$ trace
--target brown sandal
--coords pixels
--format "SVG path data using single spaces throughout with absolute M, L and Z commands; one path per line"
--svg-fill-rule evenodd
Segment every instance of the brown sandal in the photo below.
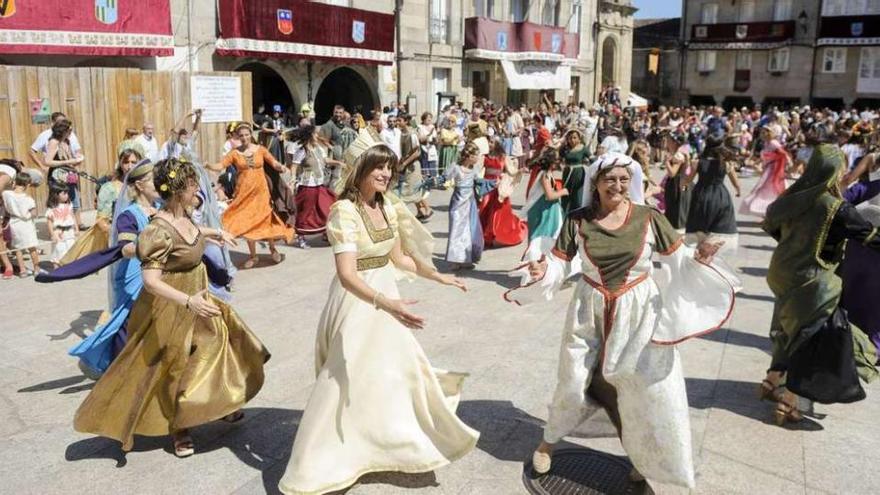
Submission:
M 781 397 L 774 413 L 775 423 L 779 426 L 783 426 L 787 422 L 799 422 L 803 420 L 803 416 L 796 406 L 794 406 L 784 401 Z
M 258 262 L 258 258 L 256 257 L 252 257 L 245 261 L 246 262 L 242 265 L 242 269 L 251 269 L 255 267 Z
M 763 401 L 765 400 L 773 402 L 779 402 L 781 398 L 782 394 L 779 386 L 767 379 L 764 379 L 758 389 L 758 398 Z

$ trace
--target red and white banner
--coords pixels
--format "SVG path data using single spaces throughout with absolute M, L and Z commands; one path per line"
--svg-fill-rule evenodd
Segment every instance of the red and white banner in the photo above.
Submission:
M 66 54 L 100 56 L 173 56 L 174 39 L 172 35 L 169 0 L 0 0 L 0 53 L 19 54 Z
M 216 53 L 220 55 L 257 58 L 325 60 L 342 63 L 381 65 L 391 65 L 394 60 L 394 18 L 392 14 L 336 6 L 303 0 L 218 0 L 220 35 L 216 43 Z

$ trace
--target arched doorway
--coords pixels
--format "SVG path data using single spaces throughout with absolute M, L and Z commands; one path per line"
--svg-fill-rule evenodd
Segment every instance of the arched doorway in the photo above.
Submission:
M 254 62 L 240 66 L 236 71 L 243 72 L 250 72 L 252 76 L 252 92 L 253 112 L 257 112 L 260 104 L 264 104 L 267 112 L 271 113 L 273 105 L 278 105 L 282 106 L 282 112 L 293 114 L 298 113 L 298 108 L 294 108 L 294 100 L 284 79 L 272 68 L 262 63 Z
M 349 113 L 358 111 L 364 114 L 373 109 L 377 101 L 369 85 L 359 73 L 349 67 L 341 67 L 333 71 L 325 77 L 318 90 L 315 99 L 316 122 L 321 123 L 326 122 L 332 116 L 333 108 L 336 104 L 343 105 Z
M 615 70 L 616 60 L 616 43 L 612 37 L 607 37 L 602 44 L 602 86 L 614 85 L 616 82 Z

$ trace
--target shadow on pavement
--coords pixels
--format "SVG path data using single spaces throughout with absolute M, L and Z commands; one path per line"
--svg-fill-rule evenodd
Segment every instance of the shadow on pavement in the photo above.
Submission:
M 516 407 L 509 401 L 481 400 L 463 401 L 459 406 L 458 415 L 467 424 L 481 433 L 477 448 L 500 460 L 526 463 L 530 459 L 534 450 L 542 440 L 544 421 Z M 587 421 L 590 427 L 579 429 L 577 436 L 583 438 L 596 438 L 617 437 L 616 432 L 603 411 L 594 418 Z M 584 447 L 561 440 L 556 446 L 556 449 Z M 583 434 L 584 429 L 587 433 Z
M 754 250 L 767 251 L 771 252 L 775 251 L 775 247 L 770 245 L 743 245 L 742 247 L 746 249 Z
M 756 390 L 760 383 L 718 379 L 686 378 L 689 406 L 698 409 L 721 409 L 769 425 L 776 425 L 773 421 L 773 412 L 775 408 L 775 403 L 758 401 Z M 795 423 L 786 423 L 785 428 L 790 430 L 809 431 L 819 431 L 824 429 L 821 424 L 806 417 L 802 421 Z
M 768 268 L 756 267 L 741 267 L 740 270 L 744 274 L 757 277 L 765 278 L 769 272 Z
M 767 302 L 771 302 L 771 303 L 775 302 L 775 297 L 771 295 L 764 295 L 750 294 L 741 292 L 736 294 L 737 299 L 738 298 L 752 300 Z
M 87 377 L 83 375 L 77 375 L 73 376 L 52 380 L 30 386 L 17 390 L 18 393 L 40 392 L 63 388 L 69 390 L 66 388 L 79 384 L 85 380 L 87 380 Z M 63 391 L 60 393 L 71 393 Z M 90 383 L 89 385 L 94 385 Z
M 80 315 L 69 323 L 69 329 L 59 334 L 48 334 L 50 341 L 54 341 L 65 340 L 74 334 L 84 340 L 87 336 L 85 330 L 95 328 L 102 313 L 102 310 L 89 310 L 80 312 Z
M 746 228 L 754 228 L 761 229 L 761 221 L 743 220 L 737 220 L 737 226 L 739 229 Z
M 771 344 L 769 337 L 765 336 L 752 334 L 732 329 L 725 329 L 710 333 L 699 337 L 700 339 L 743 347 L 754 348 L 770 354 Z

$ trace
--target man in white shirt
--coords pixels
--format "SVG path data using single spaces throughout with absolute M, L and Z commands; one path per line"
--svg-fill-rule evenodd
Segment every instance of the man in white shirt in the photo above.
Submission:
M 38 167 L 45 172 L 47 171 L 43 160 L 43 156 L 47 150 L 48 141 L 52 138 L 52 125 L 61 120 L 67 120 L 66 115 L 60 112 L 54 112 L 51 116 L 51 120 L 49 128 L 41 132 L 32 144 L 30 151 L 30 157 Z M 71 133 L 68 139 L 71 152 L 76 156 L 81 156 L 81 146 L 74 132 Z
M 381 131 L 380 136 L 382 140 L 395 154 L 400 160 L 401 156 L 401 132 L 397 125 L 397 117 L 390 115 L 387 118 L 387 126 Z
M 142 130 L 142 134 L 135 139 L 135 142 L 141 145 L 146 153 L 145 158 L 149 158 L 151 162 L 157 162 L 159 158 L 159 147 L 158 142 L 154 135 L 154 126 L 150 123 L 144 123 Z

